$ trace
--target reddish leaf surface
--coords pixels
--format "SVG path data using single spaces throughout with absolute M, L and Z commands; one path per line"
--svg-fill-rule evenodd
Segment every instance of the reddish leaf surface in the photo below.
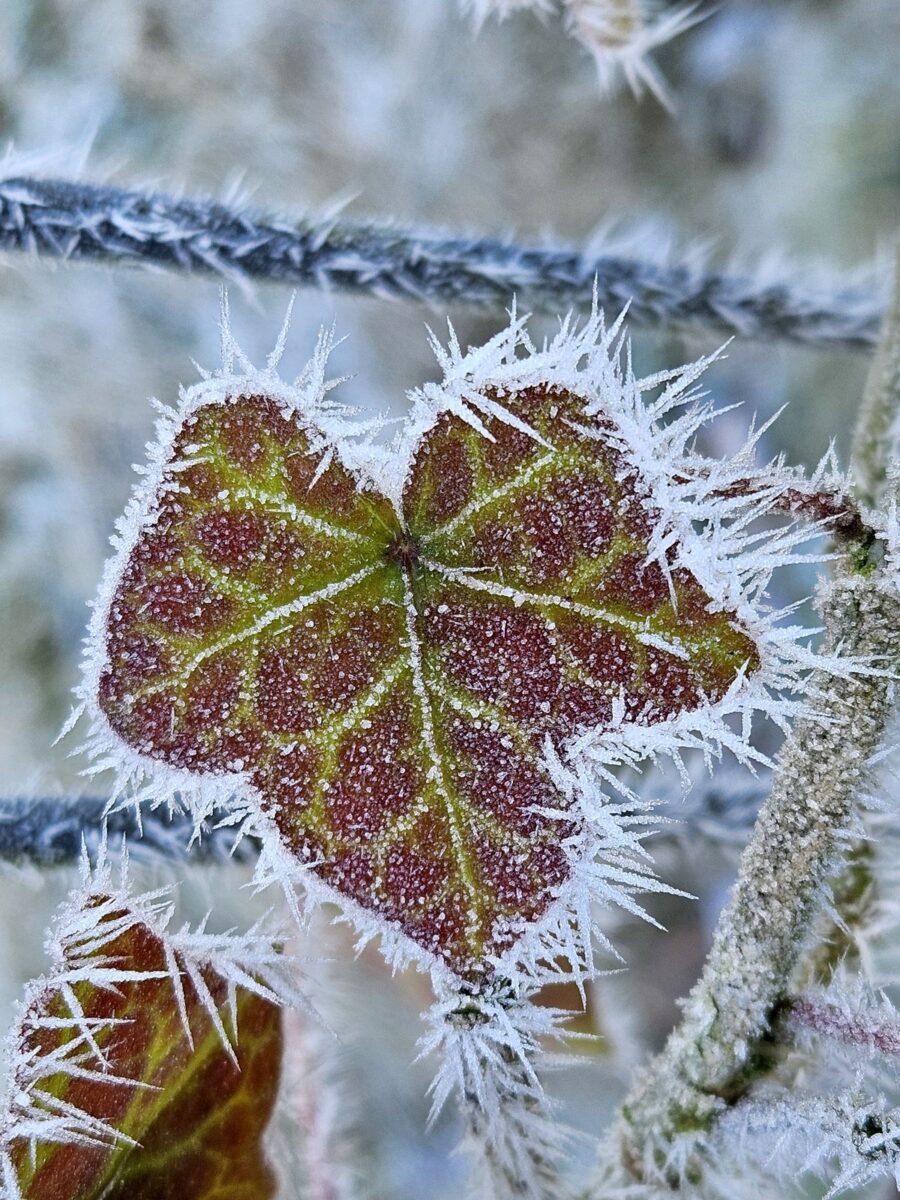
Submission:
M 74 1076 L 62 1070 L 41 1080 L 38 1101 L 45 1108 L 69 1105 L 140 1145 L 120 1141 L 93 1145 L 39 1142 L 33 1162 L 27 1141 L 11 1141 L 10 1155 L 24 1200 L 161 1200 L 268 1200 L 275 1195 L 275 1178 L 263 1155 L 261 1141 L 273 1109 L 279 1079 L 282 1049 L 281 1012 L 275 1005 L 241 988 L 237 994 L 238 1040 L 235 1065 L 190 980 L 183 976 L 184 996 L 194 1049 L 186 1037 L 162 942 L 144 923 L 132 926 L 78 966 L 83 977 L 110 965 L 127 971 L 162 973 L 162 977 L 131 981 L 104 988 L 86 978 L 73 982 L 68 996 L 52 982 L 24 1014 L 22 1053 L 46 1057 L 79 1035 L 71 1028 L 47 1027 L 47 1018 L 68 1022 L 77 1014 L 89 1022 L 125 1022 L 103 1026 L 96 1034 L 96 1044 L 106 1060 L 108 1079 L 95 1078 L 100 1066 L 95 1054 L 83 1046 L 79 1062 L 93 1077 Z M 231 1017 L 225 1012 L 226 984 L 208 969 L 202 975 L 227 1027 Z M 109 922 L 124 914 L 111 913 Z
M 757 649 L 732 613 L 710 611 L 710 600 L 691 573 L 646 565 L 648 539 L 659 516 L 648 504 L 645 485 L 623 455 L 610 422 L 586 418 L 582 404 L 571 395 L 534 390 L 501 399 L 507 409 L 533 425 L 545 444 L 495 417 L 484 421 L 493 441 L 454 415 L 443 414 L 418 446 L 398 517 L 389 503 L 321 453 L 298 420 L 286 420 L 273 400 L 258 396 L 205 405 L 185 420 L 156 504 L 118 585 L 107 622 L 108 665 L 100 680 L 100 704 L 116 734 L 145 755 L 200 773 L 247 772 L 290 849 L 347 899 L 388 920 L 462 976 L 478 972 L 545 912 L 572 870 L 562 843 L 573 824 L 535 811 L 565 805 L 543 764 L 546 738 L 559 747 L 579 728 L 608 726 L 616 698 L 624 697 L 627 719 L 648 726 L 720 698 L 742 669 L 758 665 Z

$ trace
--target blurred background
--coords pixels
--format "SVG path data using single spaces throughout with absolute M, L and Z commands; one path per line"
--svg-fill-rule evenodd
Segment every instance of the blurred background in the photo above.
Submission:
M 676 102 L 673 116 L 651 98 L 599 94 L 593 63 L 557 22 L 525 14 L 475 33 L 451 0 L 257 0 L 6 0 L 0 7 L 0 140 L 25 153 L 50 152 L 50 172 L 240 201 L 287 213 L 329 211 L 482 232 L 586 242 L 611 230 L 654 255 L 705 253 L 713 264 L 823 261 L 842 272 L 884 257 L 900 219 L 900 7 L 895 0 L 731 0 L 656 56 Z M 217 285 L 204 279 L 7 258 L 0 271 L 0 795 L 71 795 L 85 790 L 71 738 L 52 745 L 68 711 L 90 599 L 154 420 L 148 396 L 169 400 L 218 356 Z M 336 933 L 328 1017 L 342 1035 L 336 1057 L 358 1153 L 359 1195 L 415 1199 L 458 1194 L 462 1163 L 446 1156 L 456 1137 L 450 1120 L 423 1134 L 429 1064 L 410 1068 L 425 992 L 421 979 L 390 982 L 374 953 L 348 966 L 348 939 Z M 662 852 L 662 873 L 700 898 L 655 906 L 670 934 L 625 923 L 614 931 L 630 975 L 599 984 L 592 1020 L 606 1037 L 556 1083 L 570 1121 L 588 1132 L 601 1128 L 633 1063 L 663 1039 L 694 977 L 734 868 L 732 854 L 688 841 Z M 708 388 L 720 402 L 742 406 L 719 424 L 710 449 L 726 455 L 738 445 L 753 412 L 765 417 L 789 402 L 763 449 L 812 466 L 834 437 L 844 455 L 867 364 L 865 354 L 737 342 L 707 374 Z M 346 399 L 366 409 L 404 411 L 405 391 L 436 375 L 423 326 L 444 316 L 411 304 L 301 293 L 283 369 L 299 371 L 323 322 L 350 336 L 334 357 Z M 72 876 L 17 873 L 0 882 L 0 1012 L 5 1020 L 23 977 L 43 968 L 42 929 Z M 232 292 L 234 330 L 250 356 L 260 361 L 274 340 L 289 294 L 281 287 Z M 719 338 L 642 333 L 635 337 L 639 370 L 671 365 L 715 348 Z M 485 339 L 503 317 L 452 311 L 463 344 Z M 801 567 L 783 584 L 783 600 L 808 595 L 815 575 Z M 197 894 L 234 895 L 233 880 L 197 881 Z

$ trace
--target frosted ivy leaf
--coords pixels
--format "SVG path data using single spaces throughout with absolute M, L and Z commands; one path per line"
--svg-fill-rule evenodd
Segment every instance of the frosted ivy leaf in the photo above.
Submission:
M 238 778 L 246 783 L 284 851 L 352 909 L 402 933 L 432 960 L 468 979 L 490 971 L 549 910 L 568 885 L 589 842 L 583 808 L 554 770 L 577 733 L 668 727 L 740 690 L 761 666 L 757 640 L 735 608 L 701 584 L 653 489 L 614 410 L 598 404 L 590 379 L 542 370 L 539 354 L 517 384 L 509 366 L 523 331 L 517 322 L 494 347 L 499 382 L 468 384 L 419 399 L 402 452 L 377 467 L 351 469 L 350 451 L 336 441 L 324 391 L 289 393 L 269 371 L 243 378 L 219 376 L 189 393 L 159 445 L 156 475 L 133 511 L 95 626 L 100 661 L 89 694 L 117 745 L 190 778 Z M 597 339 L 608 368 L 608 337 L 598 314 L 581 338 Z
M 285 995 L 249 978 L 252 965 L 236 961 L 227 979 L 193 946 L 217 941 L 206 934 L 168 936 L 164 929 L 172 910 L 161 913 L 156 894 L 132 904 L 122 896 L 94 888 L 84 900 L 65 910 L 52 974 L 31 984 L 10 1037 L 11 1076 L 0 1124 L 3 1196 L 11 1200 L 160 1200 L 170 1197 L 272 1200 L 276 1179 L 264 1155 L 262 1141 L 275 1102 L 282 1059 L 281 1001 Z M 228 955 L 228 937 L 217 946 Z

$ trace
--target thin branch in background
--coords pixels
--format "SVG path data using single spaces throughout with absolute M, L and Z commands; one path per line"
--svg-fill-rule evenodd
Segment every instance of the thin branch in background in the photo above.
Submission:
M 866 1004 L 857 997 L 847 997 L 842 1004 L 824 992 L 820 995 L 812 994 L 795 999 L 787 1009 L 784 1022 L 788 1028 L 835 1040 L 845 1046 L 865 1049 L 872 1053 L 895 1057 L 900 1055 L 900 1019 L 894 1006 L 885 999 L 878 1001 L 873 998 Z
M 342 1046 L 333 1033 L 305 1014 L 296 1011 L 285 1014 L 286 1040 L 285 1070 L 290 1084 L 284 1091 L 290 1121 L 277 1144 L 280 1162 L 290 1162 L 301 1174 L 305 1185 L 304 1200 L 352 1200 L 358 1192 L 356 1174 L 351 1166 L 356 1157 L 348 1131 L 348 1112 L 353 1109 L 353 1102 L 341 1074 L 339 1062 Z
M 183 860 L 187 855 L 194 828 L 193 817 L 163 807 L 137 815 L 133 807 L 106 813 L 107 801 L 101 797 L 83 797 L 75 799 L 55 798 L 8 798 L 0 800 L 0 862 L 32 865 L 43 868 L 75 864 L 81 859 L 83 845 L 94 862 L 105 834 L 111 850 L 125 842 L 132 858 L 144 860 Z M 210 864 L 253 861 L 258 849 L 250 839 L 240 840 L 234 826 L 218 824 L 215 814 L 203 835 L 190 846 L 190 859 Z
M 704 270 L 701 266 L 646 262 L 621 254 L 600 254 L 563 246 L 523 246 L 509 240 L 400 228 L 384 223 L 334 219 L 280 218 L 212 202 L 70 182 L 18 177 L 0 181 L 0 250 L 29 252 L 70 261 L 126 263 L 218 276 L 233 280 L 266 280 L 370 296 L 402 298 L 440 305 L 464 304 L 497 310 L 508 307 L 514 295 L 522 306 L 555 313 L 590 305 L 596 280 L 600 305 L 613 313 L 629 303 L 632 323 L 792 341 L 819 347 L 865 348 L 875 343 L 883 303 L 873 287 L 804 281 L 800 274 L 781 280 Z
M 854 472 L 857 498 L 862 506 L 876 507 L 887 485 L 889 464 L 895 458 L 900 436 L 900 286 L 896 286 L 885 323 L 885 333 L 881 340 L 867 380 L 853 447 Z M 898 251 L 896 277 L 900 281 L 900 251 Z

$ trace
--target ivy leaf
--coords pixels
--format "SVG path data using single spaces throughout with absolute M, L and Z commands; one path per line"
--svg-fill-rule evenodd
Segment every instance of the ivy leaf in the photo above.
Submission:
M 128 907 L 120 896 L 96 891 L 66 916 L 67 929 L 57 941 L 61 949 L 52 976 L 33 984 L 14 1034 L 9 1107 L 1 1128 L 6 1197 L 18 1200 L 268 1200 L 275 1195 L 275 1179 L 262 1151 L 262 1138 L 271 1115 L 278 1086 L 282 1051 L 281 1011 L 263 984 L 258 991 L 233 985 L 208 964 L 197 963 L 161 932 L 152 912 Z M 241 1034 L 232 1047 L 225 1026 Z
M 660 724 L 710 705 L 760 664 L 756 643 L 733 610 L 712 598 L 680 560 L 674 537 L 662 553 L 651 542 L 664 520 L 616 422 L 570 390 L 550 385 L 480 394 L 477 412 L 463 403 L 443 407 L 414 442 L 402 493 L 392 500 L 347 467 L 311 416 L 269 395 L 199 392 L 164 447 L 159 482 L 123 552 L 102 622 L 103 660 L 97 679 L 97 703 L 114 735 L 141 756 L 196 775 L 239 775 L 249 782 L 287 850 L 340 897 L 394 928 L 462 978 L 483 973 L 546 913 L 571 876 L 583 851 L 582 821 L 548 765 L 577 731 Z

